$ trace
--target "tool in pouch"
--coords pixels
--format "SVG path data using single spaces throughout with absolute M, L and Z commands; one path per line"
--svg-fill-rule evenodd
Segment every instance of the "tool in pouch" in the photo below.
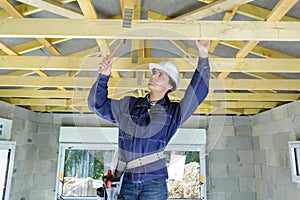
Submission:
M 161 159 L 165 158 L 163 151 L 159 152 L 158 152 L 139 158 L 138 158 L 127 163 L 118 159 L 116 155 L 114 156 L 113 163 L 115 162 L 114 171 L 112 174 L 112 170 L 108 170 L 108 171 L 107 175 L 103 177 L 103 187 L 98 188 L 97 191 L 97 196 L 99 200 L 121 200 L 125 199 L 120 195 L 121 188 L 122 186 L 123 176 L 126 169 L 131 169 L 145 165 L 155 162 Z

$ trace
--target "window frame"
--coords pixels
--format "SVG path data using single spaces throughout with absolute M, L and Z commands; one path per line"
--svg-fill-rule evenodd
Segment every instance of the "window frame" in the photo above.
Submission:
M 9 160 L 8 167 L 7 172 L 6 170 L 7 176 L 6 175 L 5 185 L 4 200 L 9 200 L 10 196 L 11 185 L 13 170 L 14 160 L 15 156 L 16 142 L 12 141 L 0 141 L 0 149 L 9 150 L 10 150 Z M 3 198 L 3 197 L 4 196 L 0 197 Z

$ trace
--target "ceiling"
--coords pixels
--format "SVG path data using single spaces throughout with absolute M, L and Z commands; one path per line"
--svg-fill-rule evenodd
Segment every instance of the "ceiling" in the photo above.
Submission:
M 109 85 L 109 95 L 113 98 L 121 98 L 126 95 L 144 96 L 147 91 L 147 82 L 149 78 L 148 63 L 171 59 L 177 65 L 181 73 L 181 79 L 177 92 L 169 94 L 172 100 L 177 101 L 181 99 L 189 82 L 197 61 L 197 53 L 194 39 L 211 39 L 210 58 L 211 72 L 210 91 L 206 99 L 198 108 L 195 114 L 212 115 L 253 115 L 299 99 L 300 90 L 300 3 L 296 0 L 170 0 L 166 1 L 152 0 L 43 0 L 24 0 L 14 1 L 0 0 L 0 100 L 38 112 L 65 113 L 90 113 L 87 104 L 87 96 L 90 88 L 97 76 L 98 64 L 104 55 L 115 53 L 112 73 Z

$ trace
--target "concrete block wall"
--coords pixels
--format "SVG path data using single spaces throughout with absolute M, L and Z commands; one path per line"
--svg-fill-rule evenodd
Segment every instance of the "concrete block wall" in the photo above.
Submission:
M 16 147 L 10 196 L 10 200 L 27 200 L 54 199 L 57 162 L 58 141 L 59 125 L 55 125 L 53 122 L 53 115 L 49 114 L 40 114 L 15 106 L 0 101 L 0 117 L 1 117 L 13 120 L 12 129 L 12 133 L 11 140 L 16 142 Z
M 254 166 L 255 176 L 254 181 L 257 200 L 293 200 L 300 197 L 300 187 L 296 184 L 291 182 L 291 178 L 289 156 L 288 141 L 299 140 L 300 130 L 300 101 L 295 101 L 297 102 L 290 103 L 262 113 L 255 116 L 251 117 L 251 121 L 253 128 L 253 134 Z
M 255 200 L 254 170 L 253 165 L 254 158 L 252 134 L 252 128 L 250 124 L 250 117 L 212 116 L 214 117 L 208 117 L 208 133 L 207 131 L 208 142 L 206 152 L 208 153 L 207 166 L 207 184 L 208 200 L 238 200 L 242 199 L 247 200 Z
M 211 117 L 201 116 L 192 116 L 182 127 L 187 128 L 204 128 L 208 129 L 207 160 L 207 188 L 209 200 L 233 200 L 237 199 L 260 200 L 294 199 L 299 196 L 299 186 L 291 182 L 290 173 L 287 141 L 300 139 L 300 108 L 299 101 L 259 114 L 252 117 L 215 116 Z M 97 126 L 110 127 L 114 125 L 93 115 L 51 114 L 38 114 L 0 101 L 0 117 L 13 119 L 12 138 L 17 144 L 12 185 L 11 200 L 21 200 L 54 199 L 57 162 L 59 126 Z

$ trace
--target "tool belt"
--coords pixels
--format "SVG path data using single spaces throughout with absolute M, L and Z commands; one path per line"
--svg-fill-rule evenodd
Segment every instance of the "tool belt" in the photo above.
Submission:
M 117 161 L 114 168 L 115 168 L 113 173 L 111 173 L 110 169 L 107 175 L 103 177 L 103 187 L 98 188 L 97 191 L 97 197 L 101 200 L 122 200 L 123 198 L 120 194 L 123 178 L 124 173 L 126 169 L 131 169 L 145 165 L 155 162 L 161 159 L 165 158 L 163 151 L 155 153 L 151 154 L 150 154 L 146 156 L 138 158 L 127 163 L 119 159 L 117 159 Z M 114 157 L 117 158 L 117 156 Z

